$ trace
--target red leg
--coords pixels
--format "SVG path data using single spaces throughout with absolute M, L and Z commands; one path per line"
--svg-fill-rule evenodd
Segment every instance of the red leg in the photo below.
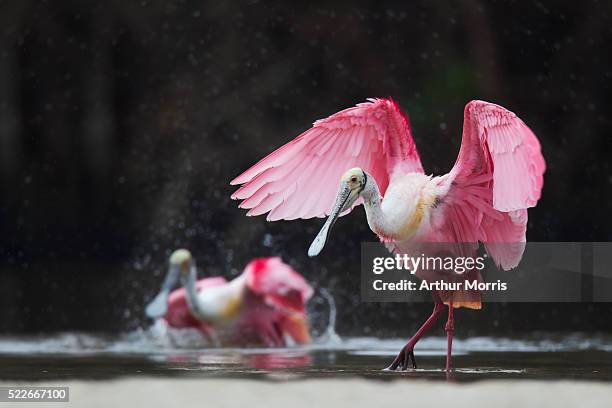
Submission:
M 434 300 L 434 309 L 430 317 L 425 322 L 409 340 L 392 363 L 386 370 L 396 370 L 399 366 L 402 370 L 406 370 L 412 358 L 412 364 L 413 368 L 416 368 L 416 363 L 413 349 L 416 344 L 430 327 L 437 321 L 443 309 L 443 304 L 436 293 L 432 293 Z
M 447 372 L 451 370 L 452 341 L 453 340 L 454 324 L 454 316 L 453 318 L 454 310 L 452 299 L 451 299 L 448 306 L 448 318 L 447 322 L 445 326 L 445 330 L 447 333 L 447 347 L 446 370 Z

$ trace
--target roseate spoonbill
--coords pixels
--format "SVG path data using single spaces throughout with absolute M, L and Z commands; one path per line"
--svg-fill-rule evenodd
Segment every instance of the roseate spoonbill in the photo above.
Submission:
M 173 252 L 169 260 L 169 268 L 160 292 L 146 308 L 146 315 L 152 318 L 163 317 L 170 326 L 179 328 L 192 327 L 198 329 L 209 338 L 215 338 L 220 332 L 229 335 L 230 341 L 237 343 L 248 343 L 253 341 L 270 346 L 285 346 L 287 336 L 297 343 L 307 343 L 311 341 L 305 310 L 305 302 L 312 296 L 313 290 L 299 273 L 276 257 L 255 259 L 248 264 L 241 275 L 228 282 L 222 277 L 214 277 L 202 279 L 196 282 L 197 269 L 190 252 L 184 249 L 180 249 Z M 184 287 L 170 292 L 180 279 Z
M 232 181 L 234 185 L 243 184 L 231 197 L 242 201 L 239 208 L 247 208 L 249 216 L 267 213 L 268 221 L 329 216 L 308 250 L 309 256 L 317 256 L 323 248 L 331 227 L 339 216 L 359 204 L 364 203 L 368 225 L 392 252 L 409 255 L 416 245 L 427 242 L 442 243 L 467 243 L 474 252 L 480 241 L 496 264 L 505 270 L 515 267 L 521 259 L 526 238 L 527 208 L 535 206 L 540 197 L 545 167 L 538 139 L 520 118 L 501 106 L 481 101 L 471 101 L 465 106 L 462 142 L 455 165 L 447 175 L 435 176 L 425 175 L 412 135 L 408 119 L 392 99 L 369 99 L 365 102 L 314 122 L 313 127 L 270 154 Z M 413 347 L 441 314 L 444 304 L 448 305 L 448 318 L 445 328 L 448 340 L 446 370 L 450 370 L 455 308 L 464 307 L 476 309 L 481 308 L 480 293 L 476 298 L 453 301 L 454 292 L 433 292 L 435 306 L 432 314 L 398 354 L 388 369 L 406 369 L 410 363 L 416 368 Z

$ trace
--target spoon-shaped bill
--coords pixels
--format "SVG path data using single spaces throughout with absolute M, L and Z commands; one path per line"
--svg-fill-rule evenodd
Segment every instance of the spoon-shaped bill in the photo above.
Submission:
M 329 230 L 331 224 L 328 218 L 324 225 L 311 244 L 308 250 L 308 256 L 313 257 L 317 256 L 322 250 L 326 242 L 327 237 Z
M 145 310 L 146 315 L 150 318 L 157 318 L 165 315 L 167 311 L 168 305 L 167 305 L 170 292 L 179 280 L 180 270 L 178 266 L 171 266 L 168 271 L 159 293 L 156 296 L 147 306 Z
M 352 193 L 351 190 L 346 183 L 342 183 L 331 212 L 323 226 L 311 244 L 308 251 L 308 256 L 311 257 L 317 256 L 322 250 L 327 240 L 331 228 L 341 213 L 347 209 L 352 205 L 356 198 L 354 196 L 351 200 Z

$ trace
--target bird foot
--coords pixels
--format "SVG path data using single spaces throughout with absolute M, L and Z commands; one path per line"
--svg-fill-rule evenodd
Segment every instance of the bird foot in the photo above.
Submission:
M 402 371 L 406 371 L 411 364 L 413 369 L 416 369 L 417 367 L 416 361 L 413 349 L 413 345 L 408 344 L 404 346 L 390 366 L 385 369 L 388 371 L 396 371 L 398 368 Z

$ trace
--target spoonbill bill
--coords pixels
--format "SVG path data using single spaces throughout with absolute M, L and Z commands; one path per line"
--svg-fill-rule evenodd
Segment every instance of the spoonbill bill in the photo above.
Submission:
M 248 264 L 242 274 L 228 282 L 222 277 L 211 277 L 196 281 L 197 271 L 195 262 L 190 252 L 185 249 L 178 249 L 170 255 L 168 272 L 159 293 L 146 308 L 146 314 L 151 318 L 163 318 L 171 327 L 182 328 L 192 327 L 199 330 L 210 339 L 219 339 L 220 332 L 234 344 L 259 343 L 270 347 L 285 346 L 288 337 L 298 344 L 302 344 L 311 342 L 305 308 L 306 301 L 312 296 L 313 290 L 301 275 L 277 257 L 255 259 Z M 180 279 L 183 288 L 171 291 Z
M 269 221 L 329 216 L 307 252 L 310 257 L 321 253 L 334 222 L 357 205 L 364 203 L 368 226 L 394 254 L 421 255 L 414 248 L 424 243 L 446 243 L 476 251 L 480 241 L 499 268 L 507 270 L 517 266 L 522 256 L 526 239 L 527 208 L 535 206 L 541 195 L 545 165 L 538 139 L 522 120 L 508 110 L 496 104 L 475 100 L 465 106 L 462 141 L 457 160 L 449 173 L 439 176 L 425 174 L 412 136 L 408 118 L 401 112 L 397 103 L 390 99 L 370 99 L 362 103 L 315 122 L 311 128 L 267 156 L 233 180 L 231 184 L 242 185 L 231 197 L 242 201 L 239 207 L 249 209 L 247 216 L 266 214 Z M 454 308 L 481 309 L 480 292 L 470 298 L 462 298 L 452 291 L 433 291 L 434 309 L 431 315 L 402 349 L 388 369 L 407 369 L 410 363 L 415 369 L 414 346 L 448 305 L 446 371 L 451 369 L 452 338 L 454 330 Z M 428 279 L 427 271 L 416 271 L 420 279 Z M 472 275 L 481 280 L 478 271 L 471 270 Z

